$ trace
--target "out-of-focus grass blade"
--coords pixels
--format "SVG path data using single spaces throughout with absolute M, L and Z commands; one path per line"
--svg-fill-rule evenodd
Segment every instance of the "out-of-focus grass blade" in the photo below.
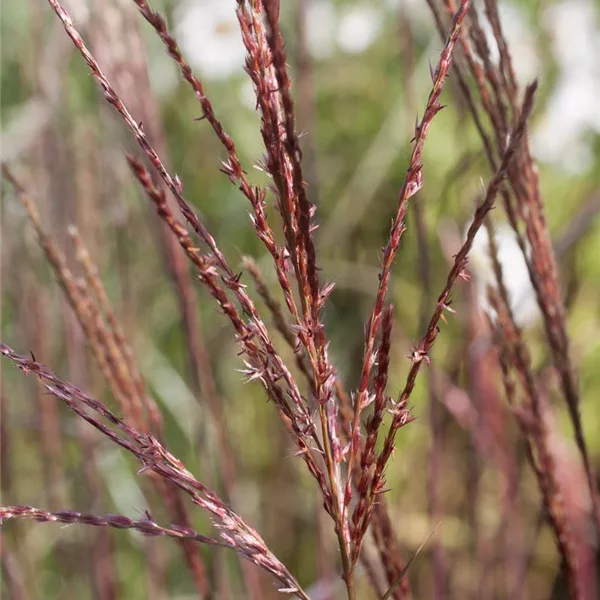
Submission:
M 414 555 L 409 559 L 405 566 L 402 570 L 397 578 L 382 598 L 381 600 L 388 600 L 393 592 L 398 586 L 406 575 L 410 566 L 433 535 L 434 535 L 441 524 L 441 520 L 426 539 L 422 543 L 416 551 Z

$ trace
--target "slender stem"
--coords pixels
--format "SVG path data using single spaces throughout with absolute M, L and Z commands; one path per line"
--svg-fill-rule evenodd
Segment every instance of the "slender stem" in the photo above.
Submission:
M 332 499 L 332 514 L 335 524 L 335 529 L 339 544 L 342 563 L 343 578 L 346 585 L 349 600 L 355 600 L 354 578 L 353 565 L 350 558 L 348 545 L 346 543 L 344 533 L 344 523 L 342 519 L 342 513 L 340 510 L 340 492 L 334 470 L 334 463 L 329 436 L 328 436 L 326 406 L 319 405 L 319 413 L 323 434 L 323 446 L 330 484 Z

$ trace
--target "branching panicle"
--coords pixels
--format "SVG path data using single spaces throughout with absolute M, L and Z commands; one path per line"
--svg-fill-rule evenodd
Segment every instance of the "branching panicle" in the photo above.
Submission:
M 358 600 L 358 563 L 379 597 L 407 600 L 411 594 L 404 557 L 394 531 L 395 514 L 388 511 L 386 475 L 399 430 L 415 419 L 411 405 L 420 370 L 429 369 L 432 446 L 428 484 L 431 521 L 442 513 L 439 491 L 444 430 L 434 411 L 443 406 L 472 439 L 474 448 L 487 458 L 497 451 L 507 481 L 501 523 L 507 524 L 519 480 L 509 469 L 520 466 L 497 434 L 503 424 L 499 408 L 492 421 L 470 396 L 482 390 L 500 400 L 494 384 L 501 382 L 541 496 L 546 517 L 555 534 L 570 593 L 577 600 L 586 598 L 580 546 L 570 513 L 549 424 L 548 388 L 534 369 L 524 335 L 516 322 L 490 214 L 498 196 L 523 256 L 541 313 L 551 359 L 572 421 L 600 531 L 600 501 L 581 422 L 578 382 L 571 354 L 556 265 L 541 198 L 539 177 L 527 134 L 538 82 L 529 85 L 521 96 L 496 0 L 486 0 L 479 14 L 471 9 L 472 0 L 428 0 L 444 44 L 436 64 L 430 64 L 431 88 L 421 116 L 416 118 L 406 171 L 396 201 L 377 279 L 373 276 L 373 303 L 366 322 L 355 391 L 347 393 L 328 347 L 334 339 L 325 328 L 325 310 L 336 283 L 323 280 L 319 265 L 328 266 L 315 238 L 318 195 L 315 177 L 314 148 L 302 142 L 299 125 L 315 136 L 307 82 L 310 74 L 304 4 L 299 2 L 297 42 L 289 54 L 280 23 L 280 0 L 236 0 L 235 12 L 245 53 L 244 69 L 254 89 L 263 149 L 255 165 L 269 180 L 269 185 L 252 185 L 232 136 L 226 131 L 200 78 L 193 72 L 164 17 L 145 0 L 134 0 L 129 9 L 148 23 L 199 103 L 198 127 L 209 125 L 220 146 L 213 165 L 237 188 L 246 202 L 254 238 L 259 240 L 274 271 L 275 295 L 257 262 L 245 256 L 240 273 L 183 189 L 191 189 L 170 167 L 166 142 L 148 122 L 153 112 L 141 109 L 129 94 L 119 95 L 121 80 L 103 59 L 102 44 L 86 43 L 60 0 L 47 0 L 73 44 L 86 63 L 105 100 L 116 112 L 139 147 L 138 155 L 126 154 L 127 163 L 155 215 L 185 324 L 197 396 L 205 396 L 218 433 L 216 469 L 224 489 L 200 482 L 167 447 L 161 412 L 149 392 L 126 336 L 86 246 L 87 238 L 71 225 L 68 231 L 74 247 L 73 264 L 54 241 L 28 193 L 6 164 L 1 169 L 24 208 L 40 245 L 83 331 L 83 336 L 114 397 L 118 411 L 56 376 L 48 367 L 0 342 L 0 353 L 103 436 L 136 458 L 166 506 L 169 526 L 162 526 L 147 512 L 140 520 L 117 514 L 36 508 L 17 504 L 0 507 L 0 522 L 21 519 L 136 531 L 146 536 L 175 538 L 183 548 L 201 596 L 210 597 L 213 578 L 207 576 L 197 544 L 232 548 L 248 570 L 259 566 L 278 579 L 282 592 L 309 600 L 302 587 L 254 529 L 227 503 L 235 498 L 237 471 L 225 421 L 228 414 L 212 375 L 212 358 L 194 333 L 198 311 L 191 278 L 201 284 L 230 329 L 238 349 L 238 370 L 245 383 L 260 382 L 294 445 L 291 455 L 300 457 L 317 485 L 317 493 L 337 539 L 337 558 L 349 600 Z M 413 199 L 423 186 L 424 150 L 433 121 L 442 108 L 441 95 L 452 72 L 481 139 L 491 174 L 462 243 L 446 254 L 450 267 L 441 292 L 431 308 L 434 268 L 429 255 L 423 198 Z M 488 293 L 494 316 L 488 318 L 486 334 L 492 341 L 484 376 L 471 376 L 483 362 L 464 353 L 448 360 L 453 377 L 443 374 L 443 391 L 436 389 L 442 372 L 430 355 L 443 326 L 459 308 L 450 297 L 458 281 L 469 282 L 469 252 L 482 225 L 488 229 L 491 263 L 497 286 Z M 395 400 L 390 394 L 400 328 L 394 329 L 395 311 L 407 304 L 403 297 L 389 301 L 393 268 L 406 227 L 407 212 L 414 201 L 421 203 L 416 217 L 420 274 L 425 293 L 420 312 L 422 338 L 399 353 L 409 358 L 405 384 Z M 400 11 L 402 28 L 407 106 L 416 111 L 410 19 Z M 496 562 L 488 539 L 481 537 L 474 508 L 471 517 L 475 552 L 484 554 L 480 590 L 489 588 L 489 572 Z M 193 529 L 185 500 L 209 513 L 216 533 L 212 538 Z M 434 597 L 443 598 L 446 574 L 438 545 L 433 551 Z M 319 530 L 319 558 L 332 565 L 324 576 L 329 577 L 337 562 L 324 533 Z M 244 569 L 244 590 L 252 600 L 263 597 L 259 581 Z M 459 390 L 463 370 L 477 383 Z M 287 63 L 296 60 L 297 74 Z M 284 341 L 287 354 L 277 348 Z

